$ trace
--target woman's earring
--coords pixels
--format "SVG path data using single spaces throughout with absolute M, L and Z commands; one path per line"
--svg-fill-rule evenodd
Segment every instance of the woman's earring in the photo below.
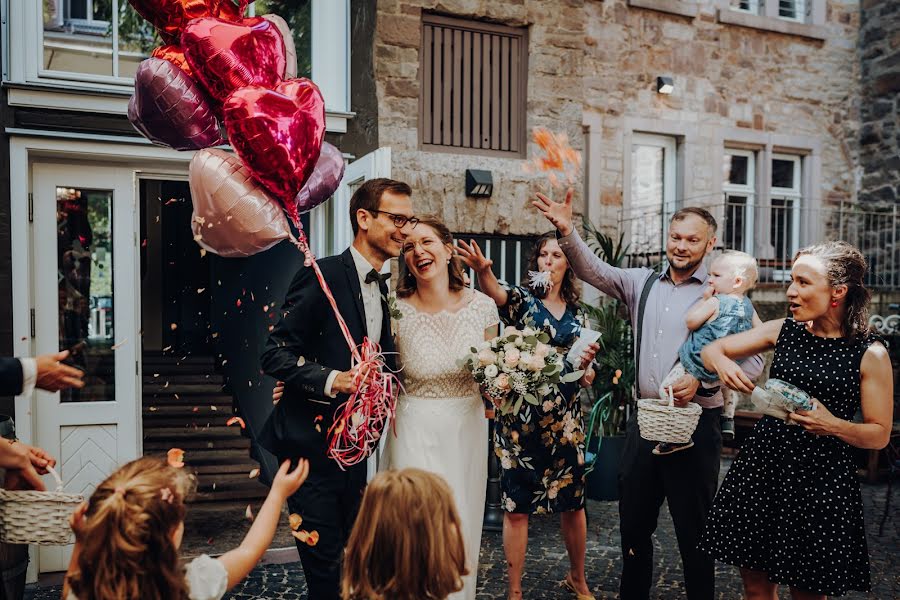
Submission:
M 838 302 L 836 301 L 832 301 L 831 304 L 832 307 L 836 307 L 838 306 Z

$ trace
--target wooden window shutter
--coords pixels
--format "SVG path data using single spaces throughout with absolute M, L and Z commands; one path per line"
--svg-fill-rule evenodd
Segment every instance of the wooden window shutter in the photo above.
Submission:
M 421 148 L 470 153 L 521 157 L 525 155 L 527 137 L 525 127 L 527 84 L 527 29 L 434 15 L 425 13 L 422 18 L 422 42 L 420 54 L 421 90 L 419 108 L 419 131 Z

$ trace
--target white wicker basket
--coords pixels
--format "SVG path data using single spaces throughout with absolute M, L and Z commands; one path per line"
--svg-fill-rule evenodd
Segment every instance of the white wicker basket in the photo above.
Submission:
M 685 407 L 678 407 L 674 405 L 674 397 L 669 387 L 669 399 L 642 399 L 638 401 L 638 423 L 641 437 L 647 440 L 671 443 L 685 443 L 689 441 L 697 425 L 702 409 L 698 404 L 691 402 Z
M 74 542 L 74 536 L 69 524 L 69 518 L 74 510 L 83 500 L 83 495 L 64 493 L 62 482 L 54 468 L 47 469 L 57 482 L 57 491 L 16 491 L 0 490 L 0 541 L 13 544 L 64 545 Z

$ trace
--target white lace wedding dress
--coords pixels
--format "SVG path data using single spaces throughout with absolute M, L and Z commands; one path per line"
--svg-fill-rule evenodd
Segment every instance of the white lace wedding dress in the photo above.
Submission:
M 401 376 L 405 392 L 398 401 L 396 420 L 396 436 L 389 433 L 381 463 L 385 469 L 420 468 L 441 475 L 450 486 L 462 523 L 469 574 L 464 580 L 464 590 L 450 596 L 451 600 L 474 600 L 475 596 L 487 476 L 488 426 L 480 393 L 469 371 L 457 362 L 484 340 L 484 330 L 499 323 L 495 302 L 485 295 L 473 290 L 471 302 L 453 314 L 445 311 L 434 314 L 421 312 L 398 298 L 398 304 L 402 315 L 397 324 L 397 348 L 402 366 Z

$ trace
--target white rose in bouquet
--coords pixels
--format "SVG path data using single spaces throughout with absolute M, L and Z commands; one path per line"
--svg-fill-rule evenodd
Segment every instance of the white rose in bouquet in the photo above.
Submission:
M 526 365 L 530 362 L 532 358 L 532 354 L 530 352 L 526 351 L 522 351 L 520 355 L 520 363 Z
M 498 376 L 499 371 L 496 365 L 490 364 L 485 367 L 484 372 L 485 376 L 489 378 L 493 378 Z
M 500 373 L 495 380 L 495 384 L 498 389 L 506 391 L 510 389 L 510 384 L 508 375 L 504 373 Z
M 512 348 L 505 353 L 504 359 L 504 363 L 507 367 L 511 368 L 515 368 L 518 364 L 520 360 L 521 354 L 519 350 L 515 348 Z
M 535 356 L 537 356 L 541 358 L 545 358 L 549 355 L 551 348 L 548 344 L 538 343 L 534 351 Z
M 477 356 L 481 366 L 494 365 L 497 361 L 497 355 L 492 351 L 488 347 L 479 351 Z
M 527 363 L 527 367 L 531 370 L 537 372 L 541 371 L 546 365 L 544 358 L 535 354 Z

